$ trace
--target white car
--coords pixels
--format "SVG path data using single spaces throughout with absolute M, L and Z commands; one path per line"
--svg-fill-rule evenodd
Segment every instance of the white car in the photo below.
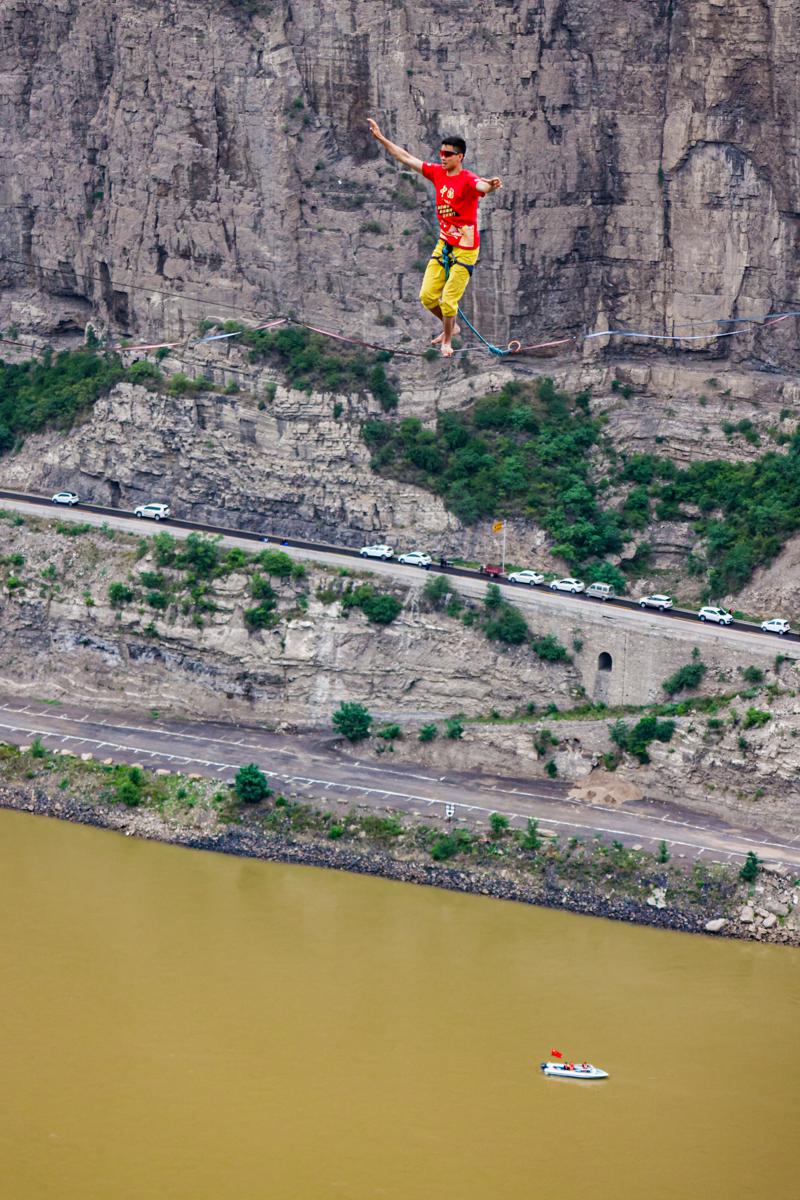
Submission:
M 158 521 L 169 517 L 171 511 L 168 505 L 163 503 L 149 503 L 138 507 L 134 511 L 136 517 L 154 519 Z
M 393 548 L 385 544 L 376 544 L 363 547 L 359 552 L 362 557 L 367 557 L 378 558 L 387 560 L 392 558 L 394 554 Z
M 52 496 L 51 501 L 53 503 L 74 506 L 80 502 L 79 496 L 73 492 L 69 491 L 60 491 Z
M 698 611 L 698 616 L 701 621 L 710 621 L 715 622 L 721 625 L 730 625 L 733 619 L 732 614 L 726 610 L 713 606 L 705 606 Z
M 673 608 L 673 600 L 669 595 L 663 594 L 652 594 L 641 597 L 637 603 L 643 608 L 651 607 L 663 611 L 668 610 Z
M 778 634 L 782 636 L 790 632 L 790 625 L 787 620 L 780 618 L 773 618 L 761 622 L 760 629 L 765 632 Z
M 571 577 L 568 577 L 556 580 L 552 580 L 549 584 L 550 590 L 558 590 L 573 593 L 583 592 L 585 587 L 584 582 Z
M 531 586 L 536 586 L 544 582 L 544 576 L 531 569 L 525 569 L 520 571 L 512 573 L 508 576 L 509 580 L 514 583 L 525 584 Z
M 432 560 L 431 556 L 425 553 L 417 551 L 410 551 L 398 557 L 398 562 L 404 564 L 417 566 L 427 569 L 432 565 Z

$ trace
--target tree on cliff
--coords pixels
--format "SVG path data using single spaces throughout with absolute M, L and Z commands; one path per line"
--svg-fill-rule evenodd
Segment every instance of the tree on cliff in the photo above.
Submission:
M 333 715 L 332 722 L 335 729 L 352 743 L 368 738 L 373 718 L 365 707 L 355 702 L 343 702 Z

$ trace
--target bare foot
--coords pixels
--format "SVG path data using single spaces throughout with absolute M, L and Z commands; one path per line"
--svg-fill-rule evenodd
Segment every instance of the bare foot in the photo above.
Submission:
M 449 343 L 441 342 L 441 356 L 448 358 L 453 356 L 454 352 L 452 345 L 448 342 Z
M 441 345 L 444 340 L 444 332 L 443 332 L 431 340 L 431 345 Z M 453 328 L 451 336 L 459 336 L 461 333 L 461 327 L 456 323 Z

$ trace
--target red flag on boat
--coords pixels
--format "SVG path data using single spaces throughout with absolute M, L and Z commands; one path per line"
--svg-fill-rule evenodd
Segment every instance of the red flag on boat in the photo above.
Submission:
M 558 1050 L 552 1048 L 550 1052 L 552 1056 L 557 1058 L 561 1058 L 563 1057 L 562 1053 Z

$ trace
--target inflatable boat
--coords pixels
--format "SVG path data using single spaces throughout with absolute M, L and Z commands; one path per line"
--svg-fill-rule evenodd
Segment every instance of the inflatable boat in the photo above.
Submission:
M 588 1063 L 577 1064 L 571 1063 L 558 1063 L 549 1061 L 540 1063 L 542 1072 L 547 1076 L 581 1080 L 592 1080 L 609 1078 L 608 1073 Z

